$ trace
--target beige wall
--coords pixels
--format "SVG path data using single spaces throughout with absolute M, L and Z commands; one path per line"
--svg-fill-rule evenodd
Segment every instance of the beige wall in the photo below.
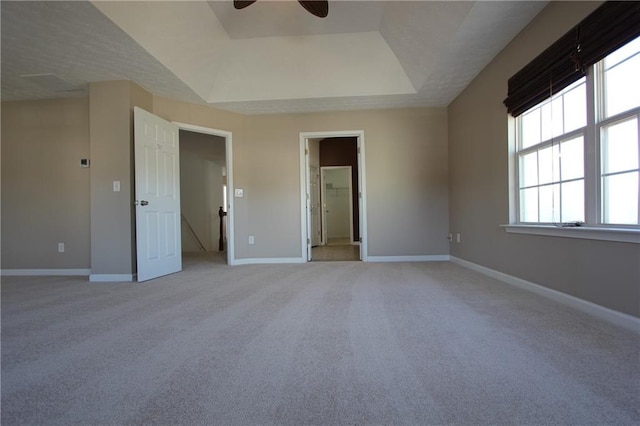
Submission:
M 485 69 L 449 107 L 450 199 L 451 231 L 462 233 L 462 243 L 452 243 L 451 255 L 632 315 L 640 316 L 640 246 L 633 244 L 525 235 L 507 234 L 499 225 L 508 223 L 509 213 L 507 112 L 502 102 L 506 96 L 507 79 L 597 7 L 598 2 L 551 2 L 527 28 L 499 55 Z
M 87 98 L 15 102 L 3 102 L 2 110 L 2 269 L 90 269 L 90 169 L 80 167 L 80 159 L 89 157 L 89 113 Z M 58 243 L 65 243 L 65 253 L 58 253 Z
M 447 254 L 448 211 L 447 180 L 447 114 L 445 109 L 415 109 L 329 113 L 244 116 L 199 105 L 188 104 L 155 97 L 129 81 L 91 83 L 89 99 L 30 102 L 21 113 L 13 112 L 11 103 L 3 106 L 3 139 L 5 143 L 3 161 L 3 268 L 90 268 L 93 276 L 126 276 L 135 273 L 135 233 L 131 110 L 136 104 L 168 120 L 233 132 L 234 187 L 244 189 L 244 198 L 235 198 L 235 259 L 270 258 L 301 259 L 301 245 L 299 137 L 300 132 L 365 130 L 368 235 L 370 256 L 407 256 Z M 62 203 L 55 221 L 48 221 L 52 214 L 38 211 L 37 200 L 53 192 L 38 187 L 38 183 L 54 182 L 70 170 L 84 179 L 78 185 L 63 181 L 56 190 L 65 197 L 72 196 L 73 202 Z M 68 115 L 79 126 L 75 131 L 84 134 L 83 144 L 68 137 L 68 131 L 56 124 L 42 129 L 25 120 L 30 116 L 47 123 L 57 122 L 56 114 L 66 114 L 58 105 L 72 105 L 78 110 Z M 38 231 L 23 247 L 19 230 L 46 229 L 48 223 L 55 223 L 56 229 L 73 229 L 73 237 Z M 60 159 L 61 153 L 33 135 L 39 131 L 46 133 L 48 141 L 59 140 L 72 160 Z M 58 263 L 57 242 L 67 242 L 63 238 L 79 238 L 84 244 L 68 243 L 66 262 Z M 43 177 L 37 182 L 23 167 L 31 155 L 38 156 L 37 168 Z M 79 158 L 91 157 L 91 169 L 79 169 Z M 28 143 L 7 136 L 22 132 Z M 121 192 L 113 192 L 113 180 L 121 181 Z M 248 245 L 248 235 L 255 235 L 255 245 Z M 11 209 L 16 200 L 22 202 L 19 209 Z M 48 102 L 55 106 L 39 111 Z M 58 196 L 51 204 L 60 204 Z M 31 151 L 29 143 L 39 148 Z M 22 113 L 22 121 L 15 119 Z
M 132 112 L 135 105 L 148 110 L 152 110 L 152 95 L 129 81 L 111 81 L 90 84 L 89 110 L 90 115 L 91 177 L 91 261 L 92 277 L 103 276 L 122 276 L 133 275 L 136 269 L 135 250 L 135 220 L 133 174 L 133 131 Z M 119 192 L 113 192 L 113 181 L 120 181 L 121 188 Z
M 300 132 L 321 132 L 347 130 L 364 130 L 365 138 L 368 235 L 370 256 L 412 256 L 448 254 L 448 184 L 447 113 L 445 109 L 408 109 L 326 113 L 243 116 L 201 106 L 157 98 L 154 102 L 154 113 L 166 119 L 233 132 L 233 170 L 234 187 L 244 189 L 244 198 L 235 198 L 235 258 L 301 258 L 301 247 L 299 136 Z M 248 235 L 255 235 L 255 245 L 247 245 Z

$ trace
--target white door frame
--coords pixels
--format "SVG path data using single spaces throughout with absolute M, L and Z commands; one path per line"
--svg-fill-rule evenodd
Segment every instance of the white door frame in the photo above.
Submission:
M 227 219 L 226 224 L 227 246 L 227 261 L 228 265 L 235 265 L 234 234 L 234 217 L 233 178 L 232 143 L 232 133 L 227 131 L 194 125 L 178 122 L 174 122 L 180 130 L 212 135 L 225 138 L 225 157 L 227 177 L 226 193 L 227 205 Z
M 326 185 L 324 181 L 325 177 L 324 172 L 330 170 L 344 169 L 348 170 L 349 208 L 349 233 L 350 244 L 353 244 L 354 231 L 353 224 L 353 191 L 352 170 L 352 166 L 320 166 L 320 173 L 321 205 L 322 239 L 323 245 L 327 244 L 328 238 L 326 220 Z
M 363 130 L 350 131 L 301 132 L 299 135 L 300 147 L 300 202 L 301 234 L 301 257 L 306 262 L 311 261 L 311 248 L 309 232 L 310 220 L 310 211 L 309 207 L 310 199 L 310 191 L 308 143 L 308 139 L 319 139 L 341 137 L 355 137 L 357 141 L 358 175 L 359 228 L 361 241 L 360 246 L 360 255 L 362 261 L 368 261 L 367 216 L 367 208 L 365 154 L 365 139 Z

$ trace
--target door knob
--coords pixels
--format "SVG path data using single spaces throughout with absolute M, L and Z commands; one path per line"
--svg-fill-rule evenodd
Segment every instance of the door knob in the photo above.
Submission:
M 137 200 L 135 203 L 135 205 L 138 205 L 145 206 L 149 204 L 149 202 L 145 200 L 142 200 L 138 202 Z

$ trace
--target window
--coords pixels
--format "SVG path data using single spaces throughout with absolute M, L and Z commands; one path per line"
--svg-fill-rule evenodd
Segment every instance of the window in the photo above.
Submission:
M 584 223 L 589 226 L 638 227 L 639 221 L 638 195 L 639 191 L 640 102 L 640 40 L 639 37 L 609 55 L 589 68 L 586 76 L 516 117 L 516 155 L 515 167 L 517 222 L 521 224 L 562 225 Z

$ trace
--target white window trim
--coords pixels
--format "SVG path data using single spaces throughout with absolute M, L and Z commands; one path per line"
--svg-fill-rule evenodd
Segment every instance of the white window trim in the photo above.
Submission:
M 575 227 L 562 227 L 547 225 L 513 224 L 501 225 L 507 233 L 560 237 L 619 242 L 640 244 L 640 229 L 583 226 Z
M 513 208 L 515 209 L 514 214 L 510 221 L 513 224 L 540 226 L 554 225 L 550 223 L 524 222 L 520 220 L 520 177 L 520 156 L 523 155 L 560 144 L 574 138 L 579 137 L 583 137 L 583 147 L 585 154 L 591 141 L 589 135 L 592 129 L 589 122 L 589 116 L 587 116 L 587 124 L 584 126 L 539 142 L 526 148 L 519 148 L 519 142 L 522 138 L 521 129 L 518 125 L 518 119 L 513 117 L 513 131 L 510 135 L 512 139 L 510 154 L 513 158 L 511 165 L 514 169 L 510 171 L 510 179 L 512 179 L 515 190 L 510 196 L 514 198 Z M 585 219 L 586 223 L 594 223 L 589 221 L 587 201 L 587 176 L 593 173 L 586 162 L 582 178 L 564 180 L 560 179 L 556 181 L 547 183 L 560 185 L 573 180 L 583 180 L 585 187 Z M 546 102 L 552 102 L 556 97 L 570 88 L 574 91 L 577 82 L 575 82 L 564 89 L 547 100 L 540 102 L 536 107 Z M 588 93 L 593 82 L 591 69 L 584 78 L 585 90 Z M 587 98 L 587 110 L 589 110 L 589 100 Z M 535 185 L 536 187 L 547 186 L 545 185 Z
M 580 134 L 584 135 L 585 165 L 584 181 L 585 185 L 585 217 L 586 223 L 581 226 L 567 227 L 545 223 L 521 223 L 519 215 L 519 154 L 534 148 L 533 146 L 521 151 L 518 150 L 517 139 L 518 128 L 515 117 L 510 116 L 508 121 L 509 139 L 509 224 L 501 225 L 508 233 L 621 242 L 636 244 L 640 244 L 640 227 L 631 225 L 625 226 L 601 224 L 602 206 L 600 202 L 601 194 L 600 153 L 600 146 L 599 142 L 601 129 L 610 124 L 640 114 L 640 106 L 604 119 L 602 111 L 595 111 L 594 105 L 603 108 L 601 101 L 597 103 L 595 98 L 603 98 L 603 86 L 602 81 L 597 81 L 593 71 L 598 66 L 602 72 L 602 64 L 598 63 L 588 70 L 586 78 L 587 102 L 587 127 L 575 130 L 552 139 L 563 140 L 570 134 Z M 594 151 L 595 155 L 588 156 L 586 151 Z M 604 74 L 601 72 L 597 74 L 601 80 Z M 587 179 L 587 174 L 595 178 Z M 534 146 L 536 148 L 545 143 Z

